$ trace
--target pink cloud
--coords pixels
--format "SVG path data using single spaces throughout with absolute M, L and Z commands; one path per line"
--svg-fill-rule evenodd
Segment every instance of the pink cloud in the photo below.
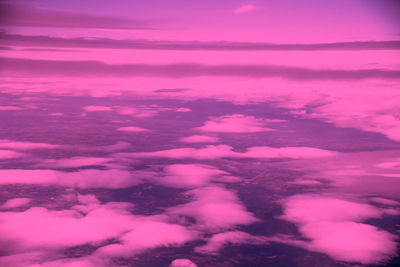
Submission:
M 12 110 L 22 110 L 22 109 L 21 107 L 13 106 L 0 106 L 0 111 L 5 110 L 11 111 Z
M 27 156 L 27 154 L 13 151 L 11 150 L 0 149 L 0 160 L 5 159 L 9 159 L 22 157 Z
M 190 260 L 188 259 L 177 259 L 173 260 L 169 266 L 170 267 L 197 267 L 197 265 Z
M 196 129 L 201 131 L 208 132 L 222 132 L 241 133 L 258 132 L 267 131 L 271 131 L 272 129 L 263 127 L 265 123 L 262 119 L 251 116 L 247 116 L 240 114 L 236 114 L 232 115 L 228 115 L 219 117 L 213 117 L 202 126 Z
M 379 218 L 385 213 L 381 210 L 371 205 L 329 197 L 309 195 L 298 195 L 289 198 L 284 203 L 284 214 L 282 218 L 297 224 L 301 234 L 311 241 L 287 240 L 285 242 L 300 246 L 310 250 L 325 253 L 337 260 L 352 262 L 358 262 L 365 264 L 379 263 L 386 260 L 396 253 L 396 247 L 395 236 L 374 226 L 362 223 L 362 221 L 371 218 Z
M 25 206 L 31 202 L 31 199 L 29 198 L 15 198 L 7 200 L 4 204 L 0 206 L 1 209 L 11 209 Z
M 84 106 L 83 109 L 87 112 L 93 112 L 106 111 L 110 111 L 112 110 L 111 107 L 105 106 Z
M 36 165 L 39 166 L 44 166 L 48 167 L 49 166 L 52 168 L 73 168 L 86 166 L 97 165 L 108 165 L 109 162 L 113 160 L 114 159 L 109 158 L 91 157 L 71 157 L 73 158 L 55 159 L 50 159 L 42 160 Z
M 203 135 L 195 135 L 186 137 L 180 139 L 180 141 L 187 143 L 215 143 L 219 141 L 219 139 L 215 137 Z
M 167 247 L 170 246 L 178 246 L 195 239 L 197 235 L 197 233 L 186 229 L 185 227 L 178 225 L 148 220 L 144 220 L 136 223 L 132 230 L 125 234 L 120 239 L 121 243 L 108 245 L 99 249 L 96 253 L 103 256 L 105 255 L 113 257 L 122 256 L 129 256 L 133 253 L 141 250 L 163 246 Z
M 193 148 L 180 148 L 165 150 L 150 152 L 120 153 L 115 154 L 115 156 L 122 157 L 149 157 L 172 158 L 184 158 L 205 159 L 228 158 L 292 158 L 296 159 L 307 158 L 313 158 L 335 156 L 337 152 L 315 148 L 305 147 L 287 147 L 275 148 L 264 146 L 250 148 L 245 152 L 235 152 L 231 146 L 223 145 L 209 145 L 205 147 L 197 149 Z
M 140 183 L 140 178 L 149 175 L 144 172 L 131 173 L 126 171 L 118 170 L 84 170 L 76 172 L 64 172 L 49 170 L 26 170 L 18 169 L 8 170 L 2 169 L 0 172 L 1 179 L 0 184 L 27 184 L 50 185 L 55 185 L 71 187 L 86 188 L 127 188 Z
M 222 187 L 213 186 L 201 188 L 192 190 L 187 192 L 187 194 L 193 196 L 194 200 L 191 202 L 173 207 L 168 210 L 168 213 L 173 216 L 181 216 L 181 215 L 193 217 L 196 219 L 196 224 L 192 227 L 195 229 L 200 229 L 208 231 L 213 231 L 231 228 L 236 225 L 244 225 L 253 223 L 259 221 L 253 214 L 247 211 L 245 207 L 234 193 Z
M 132 203 L 115 203 L 111 202 L 102 205 L 93 195 L 79 195 L 78 198 L 81 204 L 66 210 L 50 210 L 39 207 L 34 207 L 22 212 L 0 212 L 0 235 L 7 240 L 8 244 L 13 248 L 11 254 L 0 258 L 0 264 L 4 263 L 14 266 L 28 266 L 41 263 L 37 266 L 111 266 L 109 260 L 115 256 L 130 256 L 146 249 L 164 246 L 179 246 L 198 237 L 198 233 L 179 225 L 164 222 L 162 216 L 136 216 L 131 213 Z M 86 244 L 100 245 L 105 244 L 91 255 L 81 258 L 67 259 L 57 253 L 57 251 L 74 246 L 84 245 Z M 106 241 L 112 239 L 118 240 L 118 243 L 107 245 Z
M 117 129 L 118 131 L 129 132 L 149 132 L 150 130 L 140 127 L 134 126 L 128 126 L 126 127 L 121 127 Z
M 52 149 L 61 147 L 60 145 L 48 144 L 44 143 L 28 142 L 23 142 L 6 140 L 2 139 L 4 140 L 0 140 L 0 148 L 12 149 L 17 150 L 23 150 L 42 149 Z
M 244 12 L 249 12 L 255 9 L 255 6 L 252 4 L 242 4 L 242 5 L 235 9 L 234 12 L 235 14 L 246 13 Z
M 163 184 L 174 187 L 183 188 L 188 188 L 199 187 L 207 185 L 212 181 L 235 182 L 239 182 L 241 178 L 230 176 L 227 172 L 216 169 L 215 167 L 201 164 L 175 164 L 173 165 L 169 165 L 164 168 L 164 171 L 166 175 L 158 180 L 157 181 Z
M 196 247 L 195 252 L 206 254 L 217 254 L 221 248 L 228 244 L 267 244 L 268 240 L 266 237 L 250 235 L 250 234 L 240 231 L 233 231 L 229 232 L 219 233 L 212 236 L 205 245 Z

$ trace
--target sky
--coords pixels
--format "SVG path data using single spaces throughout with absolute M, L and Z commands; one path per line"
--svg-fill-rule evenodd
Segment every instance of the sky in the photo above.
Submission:
M 168 249 L 162 258 L 173 267 L 222 263 L 225 249 L 246 244 L 262 247 L 253 254 L 263 258 L 261 263 L 282 259 L 289 267 L 303 259 L 304 265 L 343 266 L 350 264 L 373 264 L 393 266 L 398 262 L 398 243 L 400 144 L 400 2 L 393 0 L 314 0 L 198 1 L 190 0 L 108 1 L 0 0 L 0 9 L 0 243 L 11 242 L 10 248 L 0 248 L 0 264 L 12 266 L 123 266 L 124 262 L 115 259 L 139 261 L 135 256 L 150 253 L 149 261 L 159 259 L 151 256 L 155 248 Z M 174 250 L 186 246 L 187 254 Z M 298 254 L 290 252 L 295 248 L 303 249 Z

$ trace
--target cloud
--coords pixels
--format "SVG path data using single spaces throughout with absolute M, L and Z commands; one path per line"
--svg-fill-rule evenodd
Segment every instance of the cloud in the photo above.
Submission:
M 0 106 L 0 111 L 7 110 L 7 111 L 18 110 L 23 110 L 23 108 L 16 106 Z
M 186 137 L 180 139 L 181 142 L 190 143 L 215 143 L 219 141 L 219 139 L 215 137 L 203 135 L 195 135 Z
M 195 198 L 193 201 L 188 203 L 172 207 L 173 208 L 168 209 L 168 214 L 179 217 L 180 216 L 187 216 L 195 218 L 195 224 L 190 227 L 197 230 L 214 231 L 218 231 L 230 228 L 237 225 L 244 225 L 253 223 L 259 221 L 253 214 L 247 211 L 245 207 L 234 193 L 222 187 L 216 186 L 209 186 L 188 191 L 187 194 Z
M 288 198 L 284 203 L 284 214 L 281 218 L 292 222 L 298 225 L 299 232 L 310 241 L 290 240 L 286 240 L 287 243 L 300 246 L 310 250 L 325 253 L 336 260 L 352 262 L 359 262 L 363 264 L 367 264 L 380 263 L 388 259 L 396 253 L 396 247 L 395 236 L 374 226 L 362 223 L 362 221 L 372 218 L 378 218 L 383 215 L 383 211 L 371 205 L 336 198 L 313 195 L 298 195 Z
M 169 165 L 164 168 L 165 176 L 164 176 L 157 180 L 158 182 L 172 187 L 183 188 L 191 188 L 204 186 L 208 185 L 211 181 L 230 182 L 236 182 L 240 181 L 240 178 L 231 176 L 226 172 L 218 169 L 212 166 L 200 164 L 176 164 L 172 165 Z
M 170 267 L 197 267 L 197 265 L 188 259 L 176 259 L 174 260 L 173 260 L 169 266 Z
M 261 236 L 256 236 L 240 231 L 231 231 L 229 232 L 219 233 L 212 236 L 205 245 L 196 247 L 194 252 L 205 254 L 216 254 L 227 244 L 267 244 L 268 238 Z
M 206 132 L 213 132 L 234 133 L 248 133 L 253 132 L 272 131 L 273 129 L 262 127 L 265 123 L 262 119 L 251 116 L 247 116 L 240 114 L 236 114 L 232 115 L 227 115 L 219 117 L 211 117 L 209 121 L 205 122 L 205 124 L 197 129 L 198 130 Z
M 93 112 L 106 111 L 110 111 L 112 110 L 111 107 L 105 106 L 84 106 L 83 109 L 87 112 Z
M 10 170 L 0 169 L 0 175 L 1 179 L 0 184 L 26 184 L 49 185 L 54 185 L 70 187 L 85 188 L 125 188 L 133 186 L 141 182 L 141 178 L 147 177 L 149 173 L 142 171 L 132 172 L 132 173 L 120 170 L 83 170 L 75 172 L 65 172 L 49 170 L 33 170 L 11 169 Z
M 151 64 L 106 64 L 100 61 L 56 60 L 44 60 L 21 58 L 10 58 L 2 57 L 0 60 L 2 67 L 2 71 L 4 75 L 19 74 L 41 76 L 70 76 L 79 77 L 90 76 L 99 77 L 126 76 L 131 77 L 135 76 L 180 78 L 206 76 L 229 77 L 273 78 L 280 78 L 295 81 L 322 81 L 326 80 L 335 81 L 349 81 L 371 79 L 396 80 L 400 80 L 400 71 L 396 70 L 379 68 L 375 69 L 371 68 L 367 69 L 315 69 L 298 67 L 274 65 L 209 65 L 193 63 L 186 63 L 164 64 L 157 65 Z
M 0 9 L 3 10 L 1 24 L 3 26 L 34 27 L 78 28 L 101 29 L 150 29 L 147 22 L 138 20 L 119 18 L 93 15 L 81 13 L 76 13 L 47 9 L 41 9 L 31 5 L 27 6 L 27 3 L 22 4 L 10 4 L 0 3 Z
M 178 93 L 188 91 L 192 89 L 188 88 L 164 88 L 166 89 L 161 89 L 153 90 L 153 92 L 160 93 Z
M 51 36 L 38 36 L 11 34 L 0 31 L 0 42 L 7 45 L 27 47 L 31 46 L 35 47 L 52 47 L 75 48 L 104 48 L 146 50 L 191 50 L 243 51 L 327 51 L 325 50 L 338 51 L 377 50 L 400 50 L 400 40 L 380 41 L 362 41 L 346 42 L 324 43 L 292 44 L 269 43 L 259 42 L 207 41 L 180 41 L 158 40 L 140 39 L 128 40 L 122 40 L 103 38 L 63 38 Z M 164 89 L 158 89 L 153 92 L 167 93 L 170 92 L 183 92 L 191 89 L 183 88 L 168 88 Z
M 148 220 L 138 221 L 132 228 L 132 230 L 120 237 L 120 244 L 113 244 L 101 247 L 96 253 L 103 256 L 105 255 L 113 257 L 119 257 L 121 256 L 126 257 L 132 255 L 132 253 L 142 250 L 152 248 L 163 246 L 165 247 L 182 245 L 187 242 L 195 239 L 197 235 L 196 232 L 188 230 L 183 226 Z
M 11 150 L 0 149 L 0 160 L 16 158 L 27 156 L 27 154 L 13 151 Z M 0 145 L 1 147 L 1 143 Z
M 7 200 L 4 204 L 0 206 L 0 209 L 11 209 L 25 206 L 31 202 L 31 199 L 29 198 L 15 198 Z
M 180 148 L 165 150 L 150 152 L 119 153 L 113 154 L 117 157 L 149 158 L 154 157 L 180 159 L 186 158 L 201 159 L 234 158 L 266 158 L 264 159 L 273 158 L 292 158 L 296 159 L 307 158 L 313 158 L 335 156 L 337 152 L 322 149 L 307 147 L 285 147 L 275 148 L 264 146 L 248 148 L 246 152 L 235 152 L 231 146 L 223 145 L 209 145 L 203 148 Z
M 252 4 L 243 4 L 234 10 L 234 14 L 238 14 L 242 13 L 249 12 L 255 9 L 255 6 Z
M 61 145 L 57 145 L 44 143 L 28 142 L 23 142 L 6 140 L 2 139 L 4 140 L 0 140 L 0 148 L 10 149 L 17 150 L 25 150 L 44 149 L 53 149 L 62 147 Z
M 66 158 L 60 159 L 45 159 L 40 161 L 37 165 L 38 166 L 42 166 L 54 168 L 75 168 L 87 166 L 100 165 L 107 166 L 113 159 L 109 158 L 91 157 L 81 157 L 77 156 L 77 157 Z
M 150 130 L 140 127 L 134 126 L 128 126 L 126 127 L 121 127 L 117 129 L 118 131 L 129 132 L 149 132 Z
M 0 258 L 0 264 L 7 264 L 15 266 L 111 266 L 109 260 L 116 256 L 129 256 L 150 248 L 166 246 L 179 246 L 198 237 L 198 233 L 179 225 L 164 222 L 162 216 L 138 216 L 131 213 L 132 203 L 117 203 L 111 202 L 101 205 L 94 195 L 79 195 L 78 199 L 82 204 L 63 210 L 50 210 L 40 207 L 34 207 L 22 212 L 0 212 L 0 233 L 3 239 L 7 241 L 8 246 L 0 249 L 4 256 Z M 83 245 L 91 245 L 99 247 L 93 254 L 79 258 L 67 258 L 61 253 L 63 249 Z M 116 241 L 110 244 L 110 240 Z M 44 265 L 33 265 L 39 263 Z

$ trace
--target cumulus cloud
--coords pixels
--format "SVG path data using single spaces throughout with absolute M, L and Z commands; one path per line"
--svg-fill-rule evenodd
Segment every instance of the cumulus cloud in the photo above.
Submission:
M 30 170 L 14 169 L 10 170 L 2 169 L 0 172 L 0 177 L 2 177 L 0 184 L 26 184 L 49 185 L 56 185 L 69 187 L 86 188 L 125 188 L 133 186 L 141 182 L 141 178 L 149 175 L 149 173 L 143 171 L 139 171 L 131 173 L 127 171 L 117 170 L 83 170 L 75 172 L 65 172 L 49 170 Z
M 195 250 L 196 252 L 206 254 L 216 254 L 227 244 L 267 244 L 268 238 L 261 236 L 256 236 L 240 231 L 231 231 L 229 232 L 219 233 L 212 236 L 205 245 L 196 247 Z
M 197 267 L 197 265 L 190 260 L 188 259 L 177 259 L 173 260 L 169 266 L 170 267 Z
M 255 6 L 252 4 L 243 4 L 234 10 L 234 14 L 238 14 L 242 13 L 249 12 L 255 9 Z
M 374 226 L 361 222 L 370 218 L 378 218 L 383 215 L 383 211 L 375 207 L 370 205 L 337 198 L 312 195 L 297 195 L 287 199 L 284 203 L 284 214 L 282 218 L 297 224 L 301 234 L 310 241 L 290 240 L 286 242 L 303 247 L 307 249 L 320 252 L 325 253 L 337 260 L 352 262 L 358 262 L 365 264 L 380 263 L 396 253 L 396 247 L 395 236 Z
M 253 223 L 259 221 L 253 214 L 247 211 L 245 207 L 240 201 L 234 192 L 228 190 L 222 187 L 216 186 L 210 186 L 206 187 L 195 189 L 189 191 L 186 193 L 195 199 L 191 202 L 173 207 L 168 210 L 168 213 L 173 216 L 187 216 L 195 218 L 196 222 L 191 228 L 212 231 L 227 229 L 237 225 L 244 225 Z
M 180 139 L 181 142 L 190 143 L 215 143 L 219 141 L 219 139 L 215 137 L 203 135 L 194 135 L 186 137 Z
M 196 238 L 197 233 L 189 230 L 182 226 L 174 224 L 169 224 L 164 222 L 160 222 L 148 220 L 138 221 L 132 228 L 132 230 L 120 237 L 121 243 L 104 246 L 95 253 L 103 256 L 105 255 L 113 257 L 122 256 L 128 256 L 135 252 L 146 249 L 163 246 L 167 247 L 170 246 L 178 246 L 183 244 Z
M 165 185 L 181 188 L 188 188 L 199 187 L 207 185 L 212 181 L 231 182 L 236 182 L 240 181 L 240 178 L 231 176 L 226 172 L 218 169 L 212 166 L 200 164 L 175 164 L 173 165 L 169 165 L 164 168 L 165 176 L 157 180 L 159 182 Z
M 273 129 L 263 127 L 265 123 L 262 119 L 251 116 L 247 116 L 240 114 L 236 114 L 232 115 L 228 115 L 219 117 L 211 117 L 209 121 L 205 122 L 205 124 L 197 129 L 201 131 L 208 132 L 214 132 L 235 133 L 246 133 L 255 132 L 270 131 Z
M 44 264 L 36 266 L 110 266 L 108 260 L 116 256 L 130 256 L 146 249 L 164 246 L 178 246 L 198 237 L 198 233 L 179 225 L 164 222 L 162 216 L 138 216 L 131 213 L 132 203 L 116 203 L 110 202 L 102 205 L 93 195 L 81 195 L 77 197 L 81 204 L 65 210 L 50 210 L 40 207 L 34 207 L 22 212 L 0 212 L 0 233 L 7 241 L 12 250 L 1 248 L 4 257 L 0 257 L 0 263 L 6 263 L 15 266 L 26 266 L 30 264 Z M 88 244 L 101 247 L 92 254 L 79 258 L 65 258 L 57 252 L 63 249 Z M 116 243 L 108 243 L 112 238 Z

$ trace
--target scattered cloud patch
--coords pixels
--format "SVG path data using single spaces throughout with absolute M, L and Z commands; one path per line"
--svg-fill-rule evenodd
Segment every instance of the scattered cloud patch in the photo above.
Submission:
M 217 254 L 225 245 L 230 244 L 267 244 L 269 240 L 265 237 L 261 236 L 256 236 L 240 231 L 231 231 L 229 232 L 219 233 L 212 236 L 205 245 L 196 247 L 195 252 L 206 254 Z
M 173 260 L 169 266 L 170 267 L 197 267 L 197 265 L 190 260 L 188 259 L 177 259 Z
M 213 117 L 202 126 L 196 129 L 205 132 L 211 132 L 234 133 L 250 133 L 257 132 L 270 131 L 274 129 L 272 129 L 263 127 L 265 123 L 263 119 L 258 118 L 251 116 L 247 116 L 240 114 L 236 114 L 232 115 L 228 115 L 219 117 Z
M 109 158 L 91 157 L 71 157 L 73 158 L 54 159 L 50 159 L 40 160 L 42 161 L 36 165 L 39 166 L 44 166 L 54 168 L 74 168 L 88 166 L 99 165 L 103 165 L 107 166 L 113 159 Z
M 195 135 L 186 137 L 180 139 L 181 142 L 190 143 L 214 143 L 219 142 L 219 139 L 215 137 L 203 135 Z
M 362 223 L 362 221 L 371 218 L 380 218 L 385 212 L 375 207 L 367 204 L 329 197 L 310 195 L 297 195 L 287 199 L 284 203 L 284 214 L 281 218 L 292 222 L 298 225 L 299 231 L 305 238 L 310 239 L 310 241 L 290 240 L 287 242 L 303 247 L 307 249 L 324 253 L 337 260 L 367 264 L 380 263 L 388 259 L 396 253 L 396 247 L 395 236 L 374 226 Z
M 163 184 L 174 187 L 183 188 L 193 188 L 200 187 L 208 185 L 211 181 L 230 182 L 236 182 L 240 181 L 240 178 L 231 176 L 226 172 L 218 169 L 212 166 L 200 164 L 176 164 L 172 165 L 169 165 L 164 168 L 165 176 L 161 177 L 158 181 Z
M 0 160 L 16 158 L 27 156 L 27 154 L 14 151 L 10 150 L 0 149 Z
M 68 187 L 85 188 L 127 188 L 136 185 L 141 182 L 141 178 L 149 176 L 149 173 L 142 171 L 131 172 L 119 170 L 96 170 L 92 169 L 88 170 L 83 170 L 75 172 L 65 172 L 49 170 L 33 170 L 11 169 L 10 170 L 2 169 L 0 172 L 0 184 L 26 184 L 49 185 L 55 185 Z
M 202 159 L 233 158 L 258 158 L 262 159 L 277 158 L 292 158 L 296 159 L 326 157 L 332 156 L 337 154 L 337 152 L 322 149 L 306 147 L 287 147 L 275 148 L 263 146 L 259 147 L 251 147 L 245 152 L 237 152 L 233 151 L 233 147 L 225 145 L 209 145 L 205 147 L 197 149 L 195 148 L 180 148 L 165 150 L 150 152 L 119 153 L 114 156 L 121 157 L 131 157 L 138 158 L 143 157 L 148 158 L 155 157 L 166 158 L 181 159 L 185 158 Z
M 2 139 L 4 140 L 0 140 L 0 148 L 10 149 L 17 150 L 25 150 L 44 149 L 51 149 L 63 147 L 60 145 L 49 144 L 43 143 L 27 142 L 23 142 L 6 140 Z
M 21 207 L 28 205 L 31 201 L 31 199 L 29 198 L 15 198 L 7 200 L 4 204 L 0 206 L 1 209 L 11 209 Z
M 111 111 L 112 109 L 111 107 L 105 106 L 84 106 L 83 109 L 84 110 L 87 112 L 96 112 L 107 111 Z
M 126 127 L 121 127 L 117 129 L 118 131 L 129 132 L 149 132 L 150 130 L 140 127 L 134 126 L 128 126 Z
M 187 194 L 195 198 L 192 202 L 191 202 L 173 207 L 168 210 L 168 213 L 173 216 L 187 216 L 196 218 L 196 223 L 190 227 L 197 230 L 218 231 L 228 229 L 237 225 L 244 225 L 253 223 L 259 221 L 253 214 L 247 211 L 245 207 L 238 198 L 234 192 L 219 186 L 209 186 L 188 191 Z

